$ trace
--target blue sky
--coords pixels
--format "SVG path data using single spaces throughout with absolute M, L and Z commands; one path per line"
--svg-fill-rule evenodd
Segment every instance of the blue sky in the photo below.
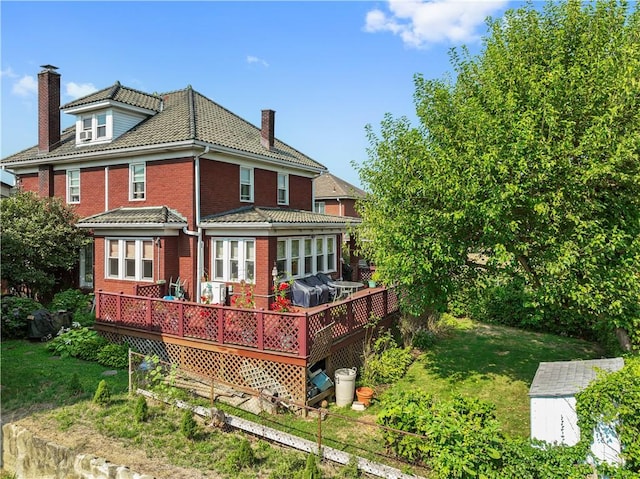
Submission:
M 334 174 L 359 187 L 361 182 L 351 163 L 367 159 L 365 125 L 372 124 L 376 130 L 385 113 L 407 117 L 415 122 L 413 77 L 417 72 L 428 78 L 442 78 L 450 69 L 448 49 L 466 44 L 474 52 L 479 52 L 486 16 L 500 17 L 507 8 L 519 5 L 513 2 L 476 0 L 400 1 L 289 1 L 105 2 L 18 2 L 0 1 L 1 31 L 1 157 L 37 144 L 37 74 L 42 64 L 56 65 L 62 76 L 62 104 L 119 81 L 124 85 L 149 92 L 163 92 L 191 87 L 255 125 L 260 125 L 260 110 L 268 108 L 276 111 L 275 133 L 278 138 L 325 165 Z M 62 114 L 63 128 L 71 124 L 71 116 Z

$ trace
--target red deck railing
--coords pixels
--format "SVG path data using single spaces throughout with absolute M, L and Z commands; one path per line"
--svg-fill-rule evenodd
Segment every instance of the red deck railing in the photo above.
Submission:
M 332 322 L 334 341 L 363 328 L 371 316 L 384 318 L 398 310 L 398 299 L 393 289 L 375 288 L 360 293 L 344 300 L 328 304 L 302 312 L 284 313 L 261 310 L 249 310 L 217 305 L 208 305 L 183 301 L 164 300 L 160 298 L 129 295 L 96 291 L 96 323 L 174 335 L 180 337 L 206 340 L 222 345 L 235 345 L 268 352 L 293 354 L 302 357 L 308 357 L 313 339 L 318 331 Z

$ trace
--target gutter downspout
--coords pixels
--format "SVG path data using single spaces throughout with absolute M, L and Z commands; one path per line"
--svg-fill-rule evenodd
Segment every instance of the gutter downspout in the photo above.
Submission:
M 197 263 L 196 286 L 195 292 L 196 296 L 196 302 L 200 302 L 201 279 L 202 277 L 204 266 L 203 262 L 204 258 L 203 252 L 204 246 L 202 238 L 202 229 L 200 225 L 201 217 L 200 196 L 201 198 L 200 183 L 200 158 L 210 151 L 210 146 L 207 145 L 202 153 L 194 156 L 195 168 L 195 214 L 197 230 L 195 231 L 189 231 L 186 226 L 183 228 L 183 232 L 188 235 L 197 237 Z

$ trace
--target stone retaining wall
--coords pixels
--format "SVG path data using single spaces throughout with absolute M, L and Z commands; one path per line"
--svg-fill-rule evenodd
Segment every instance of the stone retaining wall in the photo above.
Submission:
M 76 454 L 70 449 L 37 437 L 21 426 L 10 423 L 2 426 L 2 469 L 20 479 L 155 479 L 151 476 L 135 473 L 125 466 L 113 464 L 102 458 L 87 454 Z

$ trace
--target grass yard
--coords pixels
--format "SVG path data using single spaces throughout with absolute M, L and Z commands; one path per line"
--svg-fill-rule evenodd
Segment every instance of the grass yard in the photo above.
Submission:
M 437 398 L 447 398 L 456 393 L 476 397 L 496 404 L 496 416 L 502 425 L 504 432 L 512 436 L 529 437 L 529 402 L 528 391 L 540 362 L 593 359 L 602 357 L 603 351 L 594 343 L 558 336 L 524 331 L 512 328 L 494 325 L 476 324 L 463 320 L 447 323 L 452 326 L 444 339 L 437 342 L 430 351 L 426 352 L 411 365 L 404 379 L 390 389 L 420 389 L 430 393 Z
M 86 431 L 95 430 L 117 441 L 131 452 L 132 448 L 139 448 L 143 456 L 156 461 L 166 460 L 172 464 L 184 467 L 190 464 L 210 473 L 214 471 L 224 477 L 256 477 L 256 471 L 260 471 L 260 477 L 289 477 L 304 464 L 304 455 L 277 449 L 262 441 L 252 443 L 257 462 L 251 468 L 231 473 L 227 458 L 242 436 L 237 433 L 222 433 L 217 430 L 204 430 L 199 441 L 185 441 L 178 432 L 178 414 L 171 409 L 154 407 L 152 415 L 155 419 L 143 427 L 132 422 L 132 401 L 126 395 L 128 379 L 126 370 L 119 370 L 114 376 L 98 364 L 75 359 L 54 357 L 45 348 L 45 344 L 22 341 L 4 341 L 2 345 L 2 369 L 1 373 L 2 413 L 5 422 L 34 413 L 34 421 L 48 421 L 62 435 L 81 425 Z M 384 402 L 384 391 L 420 389 L 444 400 L 454 393 L 480 398 L 495 404 L 497 417 L 506 433 L 513 436 L 529 437 L 529 399 L 527 393 L 539 362 L 599 358 L 603 354 L 598 346 L 589 342 L 492 325 L 477 324 L 449 317 L 444 334 L 430 349 L 419 356 L 410 367 L 404 378 L 395 384 L 379 388 L 377 398 L 364 413 L 345 408 L 328 407 L 331 414 L 322 423 L 323 444 L 383 462 L 385 451 L 377 428 L 354 422 L 348 419 L 363 419 L 373 423 Z M 257 416 L 221 405 L 227 412 L 313 440 L 317 437 L 317 419 L 299 417 L 292 414 L 266 415 Z M 117 400 L 105 411 L 90 402 L 100 379 L 106 379 Z M 76 372 L 83 388 L 81 394 L 73 393 L 69 381 Z M 324 477 L 350 477 L 343 471 L 333 470 Z M 55 409 L 44 415 L 36 411 Z

